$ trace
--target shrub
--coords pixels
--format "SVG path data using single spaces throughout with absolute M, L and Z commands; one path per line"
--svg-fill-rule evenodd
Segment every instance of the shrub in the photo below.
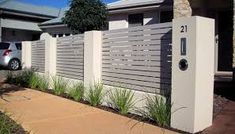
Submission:
M 55 94 L 58 95 L 63 95 L 65 93 L 68 83 L 68 81 L 66 81 L 61 77 L 54 76 L 56 77 L 52 77 L 53 85 L 53 89 Z
M 33 69 L 27 69 L 25 70 L 24 70 L 18 74 L 17 75 L 16 79 L 16 83 L 20 83 L 21 86 L 25 87 L 29 87 L 30 82 L 29 84 L 29 82 L 31 78 L 35 75 L 35 70 Z
M 101 104 L 103 99 L 103 91 L 102 93 L 103 89 L 103 84 L 99 83 L 95 83 L 94 86 L 90 86 L 90 88 L 87 94 L 87 98 L 86 96 L 88 102 L 93 106 L 97 106 Z
M 6 82 L 13 84 L 22 85 L 20 86 L 26 87 L 30 87 L 30 81 L 34 75 L 35 73 L 35 69 L 24 69 L 24 70 L 15 74 L 12 73 L 14 72 L 9 72 L 7 73 L 7 77 Z
M 135 103 L 134 102 L 133 98 L 134 94 L 131 90 L 121 89 L 116 88 L 114 92 L 110 92 L 109 98 L 110 98 L 112 106 L 117 109 L 120 113 L 124 115 L 128 114 L 129 111 L 133 108 Z
M 49 83 L 46 77 L 45 76 L 37 75 L 39 74 L 34 74 L 31 78 L 29 84 L 31 89 L 32 88 L 37 89 L 37 88 L 43 91 L 44 91 L 48 88 L 49 84 Z
M 40 79 L 38 75 L 36 74 L 34 74 L 31 78 L 29 82 L 30 89 L 31 88 L 35 88 L 33 89 L 38 88 L 39 83 Z
M 106 6 L 101 0 L 70 0 L 70 9 L 65 13 L 65 17 L 62 18 L 63 23 L 65 24 L 74 32 L 84 33 L 86 31 L 97 30 L 101 30 L 105 28 L 107 24 L 107 16 L 108 14 Z
M 39 76 L 39 79 L 38 88 L 43 91 L 47 90 L 49 86 L 49 83 L 47 77 L 43 76 Z
M 14 75 L 12 71 L 8 71 L 6 75 L 6 79 L 5 82 L 8 83 L 12 84 L 15 83 L 14 79 Z
M 82 82 L 74 84 L 70 89 L 69 94 L 70 98 L 71 97 L 76 101 L 81 101 L 84 95 L 84 86 Z
M 146 112 L 147 117 L 151 119 L 156 122 L 159 126 L 168 127 L 170 125 L 171 109 L 172 105 L 169 101 L 169 99 L 166 100 L 166 101 L 161 97 L 156 96 L 152 98 L 153 97 L 148 96 L 147 99 L 146 107 L 147 113 Z

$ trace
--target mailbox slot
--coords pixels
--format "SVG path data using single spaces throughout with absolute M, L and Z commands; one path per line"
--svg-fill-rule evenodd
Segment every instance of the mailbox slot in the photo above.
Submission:
M 188 63 L 186 59 L 182 59 L 181 61 L 180 59 L 179 66 L 180 70 L 185 71 L 188 69 Z

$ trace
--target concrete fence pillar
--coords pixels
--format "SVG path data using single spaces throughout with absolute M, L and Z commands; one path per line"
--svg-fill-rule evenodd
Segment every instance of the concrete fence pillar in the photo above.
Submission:
M 40 40 L 45 40 L 45 73 L 50 74 L 48 75 L 55 76 L 56 74 L 56 38 L 53 38 L 50 34 L 46 33 L 43 33 L 40 38 Z
M 32 54 L 31 47 L 31 42 L 29 41 L 26 41 L 22 42 L 22 58 L 21 56 L 22 60 L 21 58 L 22 62 L 22 68 L 27 68 L 27 69 L 31 68 L 31 52 Z
M 100 31 L 88 31 L 90 32 L 85 32 L 84 39 L 84 84 L 87 88 L 90 85 L 94 84 L 94 82 L 99 82 L 101 81 L 102 57 L 102 32 Z
M 171 98 L 173 106 L 172 105 L 171 127 L 191 133 L 195 133 L 203 130 L 208 127 L 212 124 L 213 110 L 213 94 L 214 72 L 214 37 L 214 21 L 215 20 L 201 17 L 194 16 L 196 17 L 183 18 L 173 19 L 173 34 L 172 57 L 172 93 Z

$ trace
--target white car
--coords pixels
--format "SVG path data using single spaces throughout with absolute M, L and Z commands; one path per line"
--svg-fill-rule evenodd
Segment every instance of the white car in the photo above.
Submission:
M 0 42 L 0 66 L 6 67 L 11 70 L 16 70 L 20 69 L 21 65 L 21 56 L 22 44 L 18 42 Z

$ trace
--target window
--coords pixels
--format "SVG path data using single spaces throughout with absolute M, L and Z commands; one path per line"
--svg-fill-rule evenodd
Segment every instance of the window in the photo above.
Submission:
M 173 11 L 161 11 L 160 14 L 160 23 L 171 22 L 172 22 L 173 16 Z
M 5 43 L 1 42 L 0 45 L 0 50 L 4 50 L 9 48 L 10 44 L 9 43 Z
M 128 16 L 128 20 L 129 26 L 130 27 L 142 26 L 143 24 L 143 14 L 132 14 Z
M 15 43 L 17 50 L 22 50 L 22 44 L 20 43 Z

